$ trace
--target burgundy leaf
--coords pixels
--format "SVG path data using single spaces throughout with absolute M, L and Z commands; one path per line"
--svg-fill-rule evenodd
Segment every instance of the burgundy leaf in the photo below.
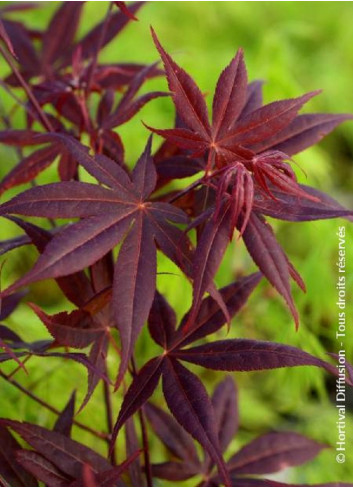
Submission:
M 281 151 L 290 156 L 294 155 L 315 144 L 332 131 L 340 124 L 345 121 L 353 118 L 352 114 L 304 114 L 296 117 L 287 127 L 265 141 L 256 144 L 251 148 L 257 151 L 263 151 L 271 148 Z
M 58 417 L 54 426 L 53 431 L 61 433 L 69 438 L 70 438 L 72 426 L 74 418 L 75 410 L 75 401 L 76 395 L 75 391 L 74 391 L 65 407 Z
M 59 142 L 63 147 L 79 164 L 85 168 L 85 170 L 102 183 L 115 190 L 121 198 L 126 199 L 129 195 L 129 190 L 131 190 L 131 183 L 129 178 L 125 171 L 115 162 L 109 158 L 103 155 L 90 156 L 89 149 L 73 138 L 62 134 L 50 133 L 45 136 L 46 139 Z
M 74 40 L 84 2 L 77 1 L 73 2 L 66 2 L 61 5 L 55 13 L 42 39 L 43 50 L 41 54 L 41 60 L 44 71 L 48 70 L 50 72 L 54 63 L 67 52 Z
M 133 418 L 129 418 L 125 424 L 125 435 L 126 455 L 127 459 L 140 451 L 140 444 L 138 440 L 134 422 Z M 143 480 L 141 464 L 139 458 L 136 457 L 131 463 L 128 468 L 131 484 L 134 487 L 142 487 L 145 485 Z
M 2 299 L 1 303 L 0 304 L 0 321 L 4 320 L 6 318 L 11 315 L 12 312 L 16 309 L 20 302 L 22 298 L 26 295 L 27 291 L 20 291 L 22 292 L 15 293 Z
M 102 333 L 103 329 L 99 324 L 95 324 L 91 316 L 87 312 L 80 310 L 76 310 L 70 313 L 63 312 L 52 316 L 47 315 L 36 304 L 30 304 L 31 307 L 47 328 L 49 332 L 53 337 L 58 345 L 64 346 L 68 346 L 76 348 L 84 348 L 88 346 Z
M 235 339 L 233 340 L 222 340 L 191 348 L 177 351 L 173 354 L 182 360 L 216 370 L 235 371 L 250 371 L 310 365 L 320 367 L 325 369 L 333 375 L 338 375 L 335 367 L 328 363 L 297 348 L 277 343 L 244 339 Z
M 174 62 L 170 56 L 165 51 L 159 42 L 155 32 L 151 30 L 154 42 L 162 58 L 166 72 L 169 88 L 173 94 L 173 98 L 178 114 L 191 129 L 205 138 L 209 137 L 210 129 L 207 107 L 202 94 L 197 86 L 190 76 Z
M 113 211 L 117 208 L 126 206 L 114 191 L 92 184 L 80 182 L 62 182 L 49 184 L 32 188 L 22 193 L 0 206 L 0 215 L 13 214 L 20 214 L 29 216 L 55 218 L 59 217 L 63 218 L 82 217 L 86 217 L 96 215 L 103 215 Z
M 318 443 L 302 435 L 292 432 L 273 432 L 260 436 L 245 446 L 230 459 L 228 463 L 228 467 L 232 475 L 245 474 L 271 474 L 282 470 L 288 467 L 300 465 L 314 458 L 322 449 L 327 448 L 327 445 Z
M 31 240 L 26 236 L 19 236 L 17 237 L 2 241 L 0 241 L 0 256 L 10 251 L 28 244 L 31 244 Z
M 203 296 L 211 283 L 226 250 L 229 241 L 229 237 L 231 232 L 229 210 L 227 206 L 224 205 L 217 220 L 211 218 L 204 230 L 195 252 L 195 256 L 193 266 L 193 306 L 186 329 L 191 327 L 190 321 L 194 319 Z
M 194 467 L 186 462 L 169 461 L 164 463 L 154 464 L 152 466 L 152 473 L 154 477 L 171 481 L 184 481 L 196 475 L 198 475 L 200 468 Z
M 231 377 L 227 376 L 224 380 L 217 385 L 212 397 L 212 402 L 217 422 L 220 445 L 222 452 L 226 449 L 237 432 L 239 420 L 238 405 L 238 395 L 236 386 Z
M 202 302 L 200 306 L 199 311 L 189 331 L 177 337 L 177 342 L 179 346 L 184 346 L 215 332 L 224 325 L 226 320 L 223 312 L 218 303 L 211 297 L 207 297 Z M 219 291 L 227 308 L 231 318 L 237 314 L 240 309 L 244 306 L 252 292 L 262 278 L 262 273 L 255 273 L 230 284 Z M 184 325 L 188 320 L 188 313 L 181 322 L 180 330 L 182 331 Z
M 155 342 L 164 348 L 167 349 L 175 333 L 176 319 L 176 315 L 173 309 L 164 297 L 163 295 L 156 291 L 150 312 L 148 322 L 149 331 Z
M 13 343 L 22 343 L 22 339 L 19 336 L 6 326 L 2 325 L 0 325 L 0 338 L 1 340 Z
M 17 58 L 17 56 L 14 49 L 11 41 L 6 31 L 5 27 L 3 23 L 0 18 L 0 40 L 2 40 L 13 57 Z
M 214 138 L 222 137 L 234 123 L 238 117 L 244 106 L 247 90 L 247 75 L 243 57 L 243 53 L 240 49 L 237 54 L 221 74 L 217 83 L 213 104 L 213 108 L 212 129 Z
M 35 131 L 29 130 L 25 130 L 10 129 L 6 130 L 0 131 L 0 142 L 12 146 L 20 147 L 27 146 L 36 145 L 40 144 L 39 136 L 41 136 L 41 133 Z
M 36 151 L 29 156 L 20 161 L 3 179 L 0 184 L 0 195 L 6 190 L 11 188 L 28 182 L 32 180 L 41 172 L 50 165 L 59 154 L 58 146 L 52 146 L 43 148 Z
M 333 199 L 322 192 L 304 185 L 299 186 L 308 194 L 319 199 L 315 202 L 302 196 L 299 197 L 287 194 L 279 190 L 271 190 L 276 199 L 267 198 L 257 195 L 254 202 L 254 208 L 263 214 L 275 218 L 288 221 L 308 221 L 322 219 L 328 219 L 336 217 L 352 217 L 353 211 L 346 209 Z
M 117 485 L 124 485 L 122 484 L 118 484 L 120 476 L 127 471 L 133 462 L 138 458 L 142 450 L 139 450 L 133 454 L 126 460 L 118 466 L 101 473 L 97 475 L 96 479 L 100 487 L 111 487 Z
M 228 485 L 228 474 L 221 454 L 216 427 L 215 417 L 211 402 L 203 385 L 198 378 L 174 359 L 167 357 L 163 367 L 163 391 L 168 407 L 173 415 L 180 425 L 196 439 L 216 463 L 223 481 Z
M 101 45 L 102 48 L 118 35 L 128 23 L 132 17 L 127 17 L 124 12 L 119 12 L 110 16 L 104 36 Z M 97 45 L 101 36 L 103 23 L 100 23 L 89 32 L 78 44 L 80 46 L 82 59 L 87 59 L 94 56 Z M 136 2 L 129 6 L 129 10 L 132 16 L 143 6 L 144 2 Z M 71 55 L 65 58 L 68 64 L 71 60 Z M 75 51 L 75 46 L 72 51 Z
M 25 27 L 21 23 L 3 19 L 3 25 L 12 45 L 14 51 L 21 66 L 28 76 L 31 76 L 39 72 L 40 63 L 36 53 L 29 33 Z M 15 84 L 18 83 L 16 78 Z
M 66 487 L 69 485 L 70 481 L 61 471 L 57 469 L 55 465 L 50 462 L 43 456 L 31 450 L 18 450 L 16 453 L 16 458 L 18 462 L 22 466 L 22 470 L 26 469 L 29 472 L 39 480 L 50 487 Z
M 114 275 L 113 296 L 112 303 L 115 320 L 120 336 L 122 348 L 122 353 L 117 382 L 118 386 L 127 368 L 137 338 L 148 317 L 153 300 L 156 284 L 156 249 L 152 232 L 148 222 L 140 215 L 136 220 L 132 229 L 123 243 L 116 265 Z
M 193 440 L 190 436 L 174 419 L 174 418 L 164 411 L 151 403 L 146 403 L 144 409 L 148 420 L 157 436 L 173 455 L 188 464 L 190 470 L 192 465 L 197 469 L 200 464 Z
M 106 359 L 108 351 L 109 337 L 107 333 L 101 333 L 92 346 L 90 351 L 89 358 L 90 363 L 96 368 L 88 370 L 88 386 L 87 393 L 80 407 L 79 411 L 82 411 L 89 401 L 98 383 L 101 379 L 105 382 L 109 384 L 109 381 L 106 370 Z M 104 375 L 103 379 L 101 373 L 101 371 Z
M 136 164 L 132 174 L 132 181 L 139 199 L 144 200 L 152 193 L 156 185 L 156 181 L 157 177 L 156 172 L 151 155 L 151 151 L 152 137 L 150 137 L 143 153 Z
M 133 15 L 126 5 L 126 3 L 122 1 L 114 1 L 114 4 L 129 18 L 136 21 L 138 20 L 136 16 Z
M 302 106 L 309 100 L 321 91 L 314 91 L 294 99 L 283 100 L 272 103 L 262 107 L 247 115 L 234 126 L 232 133 L 227 135 L 227 139 L 231 140 L 232 144 L 252 145 L 257 142 L 262 141 L 271 136 L 285 127 L 293 120 Z
M 264 275 L 284 298 L 293 316 L 297 328 L 299 323 L 299 318 L 293 300 L 289 281 L 290 277 L 289 266 L 285 254 L 276 239 L 269 224 L 260 216 L 253 212 L 248 222 L 248 224 L 243 234 L 243 240 L 252 258 Z
M 26 442 L 60 470 L 72 477 L 80 477 L 83 465 L 89 463 L 94 471 L 99 472 L 112 468 L 106 459 L 87 447 L 77 442 L 70 439 L 61 433 L 53 432 L 41 427 L 27 423 L 22 423 L 12 420 L 2 419 L 1 424 L 9 427 L 21 436 Z
M 57 278 L 56 280 L 59 286 L 67 298 L 74 304 L 79 307 L 83 305 L 93 296 L 94 292 L 91 284 L 84 272 L 77 272 L 76 274 L 72 274 L 65 277 Z M 14 222 L 23 229 L 36 247 L 41 254 L 52 237 L 51 233 L 31 223 L 22 220 L 13 216 L 7 216 L 8 219 Z
M 242 118 L 261 107 L 263 100 L 262 93 L 262 89 L 263 81 L 259 80 L 250 83 L 247 87 L 246 101 L 244 106 L 241 112 L 240 118 Z
M 112 447 L 121 428 L 127 420 L 129 418 L 139 409 L 143 406 L 146 401 L 151 397 L 159 381 L 162 372 L 163 362 L 163 358 L 159 357 L 155 357 L 143 366 L 136 376 L 134 378 L 124 398 L 114 429 L 112 436 Z
M 128 211 L 121 219 L 115 214 L 106 214 L 103 216 L 95 216 L 91 217 L 72 225 L 54 237 L 47 246 L 30 272 L 21 278 L 7 289 L 6 293 L 35 281 L 68 275 L 81 270 L 93 263 L 103 256 L 122 239 L 129 225 L 131 211 Z
M 38 484 L 34 477 L 17 462 L 15 455 L 21 448 L 20 444 L 16 440 L 4 426 L 0 426 L 0 475 L 6 482 L 8 484 L 13 487 L 19 486 L 20 487 L 36 487 Z

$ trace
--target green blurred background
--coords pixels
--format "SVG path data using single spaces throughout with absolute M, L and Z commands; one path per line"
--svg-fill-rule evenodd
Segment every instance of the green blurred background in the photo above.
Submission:
M 100 59 L 106 62 L 133 61 L 147 63 L 158 59 L 150 36 L 149 25 L 153 25 L 164 46 L 195 79 L 210 103 L 217 77 L 239 47 L 243 46 L 250 79 L 263 79 L 265 101 L 297 96 L 320 87 L 325 91 L 307 105 L 307 111 L 330 112 L 353 112 L 353 3 L 345 2 L 150 2 L 141 9 L 138 22 L 131 23 L 122 34 L 103 51 Z M 304 294 L 293 286 L 293 293 L 302 319 L 298 333 L 282 301 L 265 280 L 252 296 L 247 307 L 236 319 L 227 337 L 247 337 L 277 341 L 297 346 L 324 359 L 327 351 L 338 352 L 335 336 L 337 321 L 336 293 L 338 240 L 336 233 L 339 225 L 347 225 L 347 336 L 345 342 L 348 360 L 353 358 L 352 308 L 353 272 L 353 229 L 350 223 L 338 220 L 308 223 L 283 223 L 272 221 L 279 240 L 306 282 L 308 292 Z M 294 430 L 334 447 L 337 439 L 336 423 L 338 415 L 333 403 L 334 381 L 318 369 L 303 367 L 262 373 L 233 375 L 240 388 L 240 433 L 230 447 L 230 453 L 255 436 L 270 430 Z M 353 175 L 352 168 L 353 142 L 353 123 L 345 123 L 320 144 L 297 156 L 295 160 L 304 171 L 298 171 L 298 177 L 304 182 L 325 191 L 348 207 L 353 208 Z M 73 389 L 77 389 L 79 401 L 85 395 L 86 377 L 82 368 L 71 363 L 39 358 L 28 361 L 30 377 L 18 372 L 15 379 L 59 409 L 63 407 Z M 353 454 L 350 449 L 353 439 L 353 394 L 347 390 L 347 456 L 345 465 L 336 464 L 334 449 L 324 450 L 314 461 L 280 475 L 281 480 L 293 483 L 318 484 L 325 481 L 353 481 Z M 171 127 L 174 115 L 171 100 L 161 99 L 152 102 L 132 121 L 119 131 L 126 146 L 127 163 L 132 164 L 144 147 L 148 133 L 140 120 L 156 127 Z M 53 425 L 54 416 L 0 380 L 1 396 L 0 415 L 35 422 L 49 427 Z M 157 279 L 160 290 L 165 293 L 181 317 L 190 304 L 190 287 L 170 263 L 160 257 L 159 272 L 175 272 L 175 276 L 160 274 Z M 240 241 L 230 246 L 217 277 L 217 284 L 221 286 L 255 269 Z M 47 332 L 24 302 L 7 323 L 29 340 L 47 337 Z M 50 314 L 67 307 L 54 283 L 48 281 L 33 285 L 26 299 L 38 303 Z M 3 287 L 27 270 L 37 257 L 35 251 L 29 248 L 9 253 L 2 277 Z M 102 403 L 102 385 L 98 387 L 93 399 L 77 419 L 104 431 L 105 419 Z M 39 9 L 10 15 L 33 27 L 43 28 L 60 2 L 43 2 Z M 107 2 L 86 2 L 80 30 L 82 34 L 103 17 L 107 7 Z M 137 361 L 140 365 L 156 352 L 145 332 L 138 343 Z M 3 145 L 0 149 L 0 173 L 2 177 L 16 162 L 16 153 Z M 205 381 L 210 391 L 224 375 L 195 369 Z M 90 435 L 75 428 L 74 436 L 82 442 L 105 451 Z M 0 240 L 18 235 L 18 230 L 1 220 Z M 166 456 L 157 440 L 152 438 L 153 461 L 164 461 Z M 54 166 L 39 177 L 39 184 L 57 179 L 56 170 Z M 145 89 L 167 87 L 163 79 L 147 82 Z M 11 109 L 12 101 L 1 91 L 1 100 L 5 109 Z M 118 394 L 114 398 L 114 412 L 118 411 L 121 400 Z M 117 370 L 116 357 L 109 359 L 113 373 Z M 4 201 L 24 187 L 4 194 Z M 163 402 L 159 389 L 154 396 L 154 401 Z M 8 70 L 1 60 L 1 77 Z M 15 366 L 7 364 L 3 370 L 9 373 Z M 225 329 L 217 336 L 225 337 Z

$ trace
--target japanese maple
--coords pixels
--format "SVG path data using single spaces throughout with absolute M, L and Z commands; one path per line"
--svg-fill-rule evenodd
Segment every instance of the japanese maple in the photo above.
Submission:
M 10 316 L 29 291 L 23 288 L 43 279 L 54 279 L 74 309 L 51 315 L 34 303 L 28 304 L 46 327 L 51 338 L 27 343 L 8 326 L 0 325 L 0 359 L 27 371 L 30 357 L 52 357 L 79 362 L 88 370 L 88 390 L 79 410 L 86 406 L 100 381 L 104 384 L 107 432 L 101 433 L 75 420 L 75 393 L 62 411 L 46 403 L 1 371 L 1 377 L 58 416 L 52 429 L 10 419 L 0 419 L 0 480 L 3 485 L 33 486 L 41 482 L 49 486 L 152 486 L 154 479 L 177 481 L 195 477 L 196 486 L 288 486 L 258 477 L 309 461 L 327 446 L 294 432 L 270 432 L 254 439 L 229 458 L 223 454 L 238 430 L 238 392 L 230 376 L 217 386 L 212 398 L 190 364 L 217 371 L 240 372 L 306 366 L 321 368 L 336 377 L 336 365 L 289 345 L 244 338 L 207 338 L 232 321 L 264 276 L 284 299 L 298 328 L 299 318 L 291 292 L 291 278 L 305 291 L 305 284 L 276 239 L 266 217 L 290 221 L 307 221 L 340 217 L 352 218 L 353 213 L 319 190 L 300 184 L 292 167 L 294 155 L 317 142 L 352 115 L 298 114 L 302 106 L 320 91 L 262 105 L 262 82 L 248 82 L 243 53 L 240 49 L 218 79 L 210 117 L 204 96 L 194 81 L 163 48 L 154 30 L 152 36 L 165 70 L 157 64 L 129 63 L 101 64 L 98 54 L 137 14 L 143 3 L 110 2 L 104 20 L 81 39 L 76 38 L 84 2 L 63 2 L 44 31 L 33 31 L 22 23 L 6 19 L 7 7 L 3 8 L 0 24 L 1 52 L 10 69 L 2 84 L 24 112 L 25 127 L 13 127 L 10 115 L 4 115 L 0 141 L 17 149 L 18 162 L 0 182 L 0 193 L 29 182 L 33 186 L 0 205 L 0 215 L 23 230 L 20 236 L 1 242 L 1 254 L 32 243 L 40 254 L 31 270 L 1 292 L 1 322 Z M 128 123 L 147 104 L 160 97 L 171 97 L 176 112 L 175 127 L 165 130 L 146 127 L 166 140 L 152 152 L 152 135 L 146 135 L 145 149 L 134 166 L 127 162 L 119 127 Z M 192 305 L 179 324 L 168 300 L 156 287 L 158 250 L 171 260 L 192 285 Z M 218 289 L 214 278 L 234 233 L 244 243 L 259 271 Z M 73 424 L 108 442 L 107 454 L 102 454 L 70 438 Z M 135 359 L 135 344 L 144 328 L 148 328 L 152 349 L 160 354 Z M 168 450 L 171 459 L 157 464 L 147 442 L 153 431 Z M 147 79 L 165 76 L 170 90 L 138 94 Z M 35 177 L 58 160 L 58 181 L 38 186 Z M 160 381 L 168 412 L 149 401 Z M 126 453 L 116 462 L 116 442 L 124 426 Z M 112 413 L 110 395 L 123 396 L 120 413 Z M 21 217 L 46 217 L 49 226 L 39 225 Z M 107 367 L 107 357 L 117 360 L 114 379 Z M 194 177 L 194 182 L 180 189 L 184 177 Z M 166 186 L 180 179 L 179 191 Z M 138 419 L 141 430 L 141 442 L 134 426 Z M 35 8 L 33 4 L 19 4 L 18 9 Z M 24 449 L 12 432 L 28 443 Z M 58 224 L 57 219 L 70 219 L 68 224 Z M 99 98 L 94 111 L 91 97 Z M 202 453 L 194 447 L 194 439 L 202 448 Z M 92 177 L 88 184 L 82 169 Z

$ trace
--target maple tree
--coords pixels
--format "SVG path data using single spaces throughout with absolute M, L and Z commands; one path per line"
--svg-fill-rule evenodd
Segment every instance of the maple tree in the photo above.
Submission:
M 211 123 L 204 95 L 193 80 L 164 49 L 152 28 L 152 38 L 164 64 L 101 64 L 98 53 L 138 14 L 142 1 L 126 6 L 124 2 L 110 2 L 105 19 L 81 39 L 76 38 L 84 2 L 64 2 L 56 11 L 46 30 L 33 32 L 23 24 L 6 19 L 6 6 L 0 24 L 1 52 L 11 71 L 2 84 L 25 112 L 25 129 L 14 128 L 10 117 L 4 117 L 5 129 L 0 131 L 0 142 L 16 148 L 19 161 L 0 182 L 0 193 L 29 182 L 33 186 L 0 205 L 0 216 L 17 225 L 24 234 L 1 243 L 1 254 L 32 243 L 40 254 L 31 270 L 1 292 L 1 322 L 10 316 L 28 292 L 23 288 L 43 279 L 54 279 L 74 309 L 50 316 L 36 304 L 28 304 L 50 332 L 51 339 L 28 343 L 6 325 L 0 325 L 0 362 L 16 362 L 18 368 L 27 370 L 26 361 L 33 356 L 73 360 L 85 366 L 88 374 L 88 390 L 79 410 L 87 405 L 100 380 L 108 390 L 120 391 L 129 383 L 115 421 L 107 404 L 109 432 L 102 434 L 76 421 L 74 393 L 61 413 L 26 390 L 3 372 L 1 376 L 59 416 L 52 430 L 31 423 L 0 419 L 0 480 L 4 485 L 35 486 L 39 481 L 49 486 L 153 485 L 153 479 L 177 481 L 195 477 L 200 486 L 287 486 L 260 476 L 309 461 L 326 446 L 294 432 L 272 432 L 255 438 L 226 461 L 224 453 L 238 428 L 237 390 L 231 377 L 224 378 L 210 398 L 201 379 L 186 366 L 193 365 L 216 371 L 240 372 L 303 366 L 322 368 L 335 377 L 338 373 L 336 365 L 288 345 L 252 339 L 205 339 L 231 322 L 264 276 L 284 299 L 298 328 L 300 320 L 291 294 L 291 278 L 305 291 L 305 284 L 276 239 L 267 217 L 288 221 L 308 221 L 338 217 L 352 218 L 353 213 L 322 192 L 298 182 L 292 167 L 293 156 L 315 143 L 352 115 L 311 114 L 297 115 L 301 107 L 319 92 L 312 92 L 296 98 L 262 105 L 262 82 L 248 82 L 242 49 L 219 76 L 213 100 Z M 153 153 L 151 134 L 143 152 L 132 168 L 127 164 L 119 127 L 133 119 L 143 106 L 160 97 L 171 97 L 177 114 L 174 129 L 147 128 L 165 139 Z M 156 287 L 157 251 L 169 258 L 192 285 L 192 305 L 178 326 L 175 311 Z M 233 235 L 242 240 L 259 271 L 218 289 L 213 280 Z M 104 439 L 110 447 L 106 457 L 70 438 L 73 423 Z M 135 345 L 144 327 L 148 329 L 151 342 L 161 352 L 137 368 L 134 356 Z M 148 446 L 149 426 L 172 455 L 169 461 L 156 464 Z M 138 95 L 146 80 L 165 75 L 170 92 L 155 91 Z M 37 186 L 35 178 L 52 163 L 58 162 L 58 182 Z M 115 456 L 116 440 L 125 426 L 126 460 L 117 465 Z M 164 398 L 170 414 L 149 401 L 161 379 Z M 113 380 L 107 365 L 107 356 L 118 351 L 119 360 Z M 178 190 L 170 190 L 170 182 L 193 176 L 194 182 Z M 49 227 L 40 226 L 21 217 L 47 218 Z M 139 418 L 142 442 L 138 440 L 133 419 Z M 17 433 L 32 449 L 23 448 L 12 432 Z M 353 385 L 351 370 L 347 364 L 347 383 Z M 90 102 L 93 95 L 99 97 L 96 111 Z M 13 89 L 22 90 L 26 101 L 20 100 Z M 77 219 L 69 224 L 58 224 L 58 219 Z M 202 460 L 193 439 L 202 446 Z M 91 176 L 90 184 L 85 180 L 83 170 Z M 22 3 L 18 8 L 34 8 Z

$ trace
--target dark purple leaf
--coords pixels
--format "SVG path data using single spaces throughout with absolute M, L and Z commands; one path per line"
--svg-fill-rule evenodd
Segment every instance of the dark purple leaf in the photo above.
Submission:
M 294 155 L 315 144 L 332 131 L 340 124 L 345 121 L 353 118 L 352 114 L 304 114 L 298 116 L 285 128 L 265 141 L 255 144 L 252 148 L 257 152 L 264 151 L 271 148 L 281 151 L 290 156 Z
M 297 348 L 277 343 L 244 339 L 234 339 L 232 340 L 222 340 L 183 350 L 176 351 L 173 355 L 176 355 L 179 359 L 216 370 L 231 371 L 250 371 L 310 365 L 324 368 L 333 375 L 338 375 L 335 367 L 328 363 Z
M 163 357 L 156 357 L 145 364 L 134 378 L 124 398 L 114 429 L 112 436 L 112 447 L 114 444 L 117 436 L 121 428 L 127 420 L 129 418 L 139 409 L 143 406 L 146 401 L 151 397 L 159 381 L 162 372 L 163 362 Z
M 68 152 L 85 170 L 102 183 L 114 189 L 122 199 L 126 200 L 129 196 L 129 192 L 131 189 L 131 182 L 126 172 L 115 162 L 109 158 L 103 155 L 99 155 L 91 156 L 89 153 L 89 148 L 83 145 L 72 137 L 61 134 L 51 133 L 45 136 L 46 139 L 58 142 L 63 146 L 64 150 Z
M 220 138 L 227 133 L 229 129 L 234 123 L 243 109 L 245 103 L 247 88 L 247 75 L 243 57 L 243 51 L 240 49 L 231 62 L 224 70 L 221 74 L 218 80 L 213 101 L 212 129 L 214 138 Z
M 299 317 L 293 301 L 290 285 L 290 275 L 288 262 L 285 254 L 276 239 L 269 224 L 265 222 L 262 216 L 258 215 L 253 212 L 249 220 L 246 228 L 243 234 L 243 240 L 252 258 L 264 275 L 284 298 L 293 316 L 297 328 L 299 323 Z
M 132 456 L 140 451 L 140 444 L 138 440 L 134 422 L 133 418 L 129 418 L 125 424 L 125 435 L 126 457 L 128 458 Z M 142 473 L 142 469 L 141 464 L 139 458 L 135 458 L 131 463 L 128 468 L 131 484 L 134 487 L 142 487 L 145 485 L 143 480 Z
M 122 1 L 114 1 L 114 4 L 129 18 L 136 21 L 138 20 L 136 16 L 133 15 L 126 5 L 126 3 Z
M 20 291 L 22 292 L 15 293 L 2 299 L 0 305 L 0 321 L 4 320 L 6 318 L 11 315 L 12 312 L 16 309 L 20 302 L 22 298 L 26 295 L 27 291 Z
M 152 29 L 152 34 L 154 42 L 162 58 L 165 67 L 169 88 L 173 94 L 173 98 L 178 114 L 183 120 L 188 127 L 205 138 L 209 137 L 210 129 L 207 107 L 202 94 L 197 86 L 190 76 L 174 62 L 170 56 L 165 51 L 159 42 L 157 37 Z
M 54 426 L 53 431 L 60 433 L 70 438 L 72 426 L 74 418 L 75 412 L 75 403 L 76 395 L 75 391 L 74 391 L 65 407 L 58 417 Z
M 203 385 L 198 378 L 174 359 L 170 358 L 166 358 L 163 367 L 163 391 L 168 407 L 173 415 L 180 425 L 198 441 L 218 466 L 219 472 L 224 482 L 228 483 L 228 474 L 220 450 L 214 412 L 211 402 Z
M 66 487 L 69 485 L 70 481 L 61 471 L 57 469 L 55 465 L 50 462 L 43 456 L 31 450 L 18 450 L 16 453 L 16 458 L 18 462 L 22 466 L 22 470 L 26 469 L 39 480 L 50 487 Z
M 123 243 L 119 254 L 114 273 L 114 279 L 112 305 L 116 324 L 119 331 L 122 348 L 122 353 L 117 382 L 118 386 L 127 368 L 137 338 L 148 317 L 153 300 L 156 284 L 156 249 L 151 227 L 141 214 L 137 218 L 132 229 Z
M 80 407 L 80 411 L 82 411 L 89 401 L 99 381 L 102 379 L 104 382 L 109 383 L 109 380 L 106 369 L 106 359 L 108 351 L 109 337 L 107 333 L 101 333 L 96 340 L 92 346 L 89 355 L 89 362 L 94 365 L 95 369 L 88 369 L 88 386 L 87 393 Z M 101 372 L 103 373 L 105 378 L 102 378 Z
M 181 427 L 179 423 L 175 421 L 173 417 L 158 407 L 150 403 L 146 403 L 144 409 L 148 420 L 157 436 L 173 455 L 188 464 L 190 470 L 191 466 L 194 466 L 194 470 L 198 468 L 200 464 L 193 440 L 187 432 Z
M 15 454 L 21 449 L 21 446 L 5 427 L 0 426 L 0 475 L 10 486 L 14 487 L 18 486 L 23 487 L 36 487 L 38 484 L 34 477 L 17 462 Z
M 110 16 L 101 46 L 102 48 L 117 36 L 128 23 L 131 19 L 131 17 L 127 17 L 123 12 L 119 12 Z M 87 59 L 94 56 L 97 44 L 101 36 L 103 23 L 100 23 L 89 32 L 77 45 L 80 46 L 82 59 Z M 129 10 L 132 16 L 143 6 L 144 2 L 136 2 L 129 6 Z M 65 57 L 68 63 L 72 60 L 70 55 Z M 74 46 L 73 51 L 76 49 Z
M 6 290 L 8 294 L 11 291 L 35 281 L 68 275 L 79 271 L 95 262 L 103 256 L 121 240 L 129 226 L 131 210 L 120 219 L 117 214 L 106 214 L 102 216 L 95 216 L 82 220 L 59 233 L 50 241 L 34 266 L 29 273 L 21 278 Z
M 247 87 L 246 101 L 244 106 L 241 112 L 240 118 L 242 118 L 261 107 L 263 102 L 262 91 L 263 81 L 259 80 L 250 83 Z
M 177 342 L 180 347 L 189 344 L 215 332 L 225 324 L 226 320 L 223 312 L 218 303 L 211 297 L 207 297 L 202 302 L 200 306 L 199 311 L 189 331 L 177 337 Z M 231 318 L 237 314 L 240 309 L 244 306 L 252 292 L 262 278 L 262 273 L 256 273 L 243 278 L 219 290 Z M 182 332 L 182 327 L 188 320 L 188 314 L 183 318 L 179 331 Z
M 269 474 L 277 472 L 289 467 L 300 465 L 314 458 L 322 449 L 327 448 L 327 445 L 318 443 L 302 435 L 292 432 L 276 432 L 263 435 L 255 439 L 245 446 L 231 458 L 227 464 L 231 474 L 235 476 L 239 474 L 247 474 L 251 475 L 256 474 Z
M 190 323 L 194 318 L 204 294 L 210 285 L 223 257 L 227 247 L 231 233 L 229 209 L 227 206 L 223 206 L 217 220 L 211 218 L 207 224 L 198 243 L 193 264 L 193 305 L 186 329 L 191 327 Z
M 70 312 L 72 313 L 63 312 L 50 316 L 43 311 L 35 304 L 30 304 L 31 307 L 47 328 L 49 332 L 53 337 L 58 345 L 79 348 L 84 348 L 88 346 L 104 331 L 101 325 L 95 323 L 89 313 L 82 310 L 77 310 Z
M 126 460 L 118 466 L 98 474 L 96 478 L 99 485 L 99 487 L 110 487 L 118 485 L 124 486 L 124 484 L 120 483 L 119 479 L 121 475 L 127 471 L 131 465 L 139 456 L 142 451 L 139 450 L 133 454 Z
M 22 193 L 0 206 L 0 215 L 13 214 L 20 214 L 29 216 L 55 218 L 59 217 L 63 218 L 86 217 L 106 214 L 126 206 L 114 191 L 92 184 L 80 182 L 62 182 L 49 184 L 32 188 Z
M 151 151 L 152 137 L 150 137 L 143 153 L 136 164 L 132 174 L 132 180 L 135 190 L 139 199 L 143 202 L 152 193 L 156 185 L 156 181 L 157 177 L 156 172 L 151 155 Z
M 164 348 L 167 349 L 175 333 L 176 320 L 176 316 L 174 311 L 162 294 L 156 291 L 150 312 L 148 322 L 149 331 L 155 342 Z
M 74 40 L 84 2 L 76 1 L 74 2 L 66 2 L 61 5 L 55 13 L 45 33 L 44 34 L 42 42 L 43 48 L 41 55 L 42 64 L 44 71 L 48 70 L 49 74 L 56 60 L 65 55 Z
M 0 184 L 0 195 L 5 191 L 11 188 L 28 182 L 32 180 L 41 172 L 50 165 L 59 154 L 58 146 L 52 146 L 43 148 L 36 151 L 29 156 L 20 161 L 3 179 Z
M 254 203 L 254 207 L 257 211 L 274 218 L 289 221 L 307 221 L 323 219 L 328 219 L 336 217 L 352 217 L 353 211 L 346 209 L 333 199 L 322 192 L 307 186 L 301 185 L 299 186 L 308 194 L 319 199 L 315 202 L 302 196 L 300 197 L 290 195 L 279 190 L 270 190 L 276 198 L 275 200 L 257 194 Z
M 154 477 L 171 481 L 184 481 L 196 475 L 198 475 L 200 468 L 194 467 L 186 462 L 169 461 L 164 463 L 154 464 L 152 466 L 152 473 Z
M 17 56 L 14 49 L 11 41 L 7 33 L 4 25 L 1 19 L 0 20 L 0 40 L 2 40 L 13 57 L 17 58 Z
M 320 91 L 314 91 L 297 98 L 285 100 L 277 101 L 262 107 L 247 115 L 238 122 L 233 128 L 231 133 L 227 135 L 227 140 L 231 140 L 232 144 L 253 145 L 268 138 L 288 125 L 295 117 L 302 106 L 314 96 L 320 93 Z
M 1 424 L 10 428 L 20 435 L 28 444 L 56 466 L 60 470 L 72 477 L 80 477 L 83 465 L 89 463 L 94 471 L 99 472 L 112 468 L 106 459 L 87 447 L 77 442 L 70 439 L 61 433 L 53 432 L 41 427 L 27 423 L 22 423 L 12 420 L 2 419 Z
M 218 428 L 219 438 L 221 450 L 224 451 L 237 433 L 239 421 L 238 404 L 238 395 L 236 386 L 231 377 L 227 376 L 222 382 L 217 385 L 211 400 L 213 405 Z

